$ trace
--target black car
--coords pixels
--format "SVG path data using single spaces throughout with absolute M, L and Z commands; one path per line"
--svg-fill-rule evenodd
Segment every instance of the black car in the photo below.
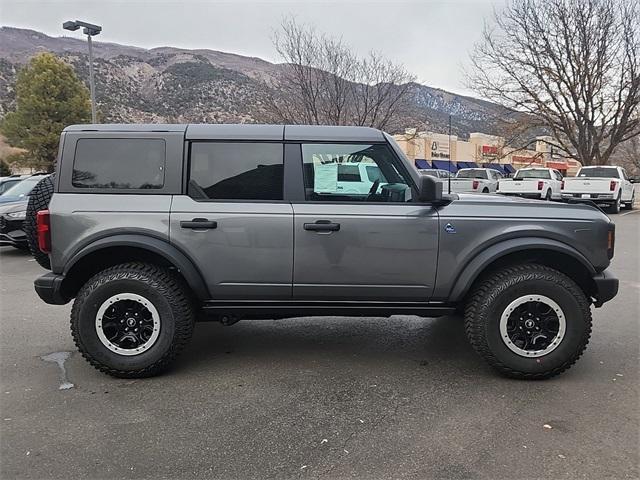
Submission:
M 47 175 L 35 174 L 22 180 L 0 196 L 0 246 L 8 245 L 20 249 L 28 250 L 28 245 L 27 239 L 23 226 L 26 214 L 27 207 L 30 191 Z
M 23 228 L 27 206 L 27 196 L 25 199 L 20 201 L 3 204 L 0 205 L 0 246 L 9 245 L 19 249 L 28 249 L 28 245 L 26 235 Z

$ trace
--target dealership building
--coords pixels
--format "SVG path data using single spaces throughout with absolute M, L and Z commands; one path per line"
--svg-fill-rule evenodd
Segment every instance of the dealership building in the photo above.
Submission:
M 528 167 L 544 167 L 557 169 L 564 175 L 574 176 L 582 164 L 574 160 L 558 156 L 552 150 L 552 138 L 545 136 L 537 137 L 535 144 L 535 150 L 514 148 L 505 145 L 505 138 L 481 133 L 471 133 L 468 140 L 462 140 L 454 135 L 450 136 L 446 134 L 407 129 L 404 134 L 394 135 L 395 139 L 405 153 L 414 163 L 417 169 L 427 169 L 434 168 L 448 170 L 454 173 L 461 168 L 485 167 L 497 169 L 506 174 L 513 174 L 518 169 Z

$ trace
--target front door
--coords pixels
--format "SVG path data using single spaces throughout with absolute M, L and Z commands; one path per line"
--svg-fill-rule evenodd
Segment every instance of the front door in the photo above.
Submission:
M 385 301 L 429 301 L 435 283 L 438 242 L 438 215 L 433 207 L 412 202 L 412 182 L 404 165 L 386 144 L 310 144 L 301 145 L 305 191 L 305 201 L 293 203 L 295 240 L 294 257 L 293 294 L 296 299 Z M 336 168 L 336 164 L 354 166 L 359 168 Z M 349 191 L 342 187 L 347 180 L 352 184 Z M 341 172 L 349 172 L 349 178 L 341 178 Z
M 275 298 L 290 299 L 292 292 L 293 233 L 293 216 L 291 204 L 283 200 L 283 143 L 193 142 L 190 149 L 187 195 L 174 196 L 170 218 L 170 241 L 188 255 L 199 268 L 214 299 L 254 299 Z

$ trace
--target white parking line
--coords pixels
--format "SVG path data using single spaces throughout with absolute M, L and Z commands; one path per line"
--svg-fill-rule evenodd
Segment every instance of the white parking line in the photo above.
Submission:
M 621 216 L 631 215 L 629 214 L 631 214 L 640 212 L 640 210 L 631 210 L 633 211 L 626 212 L 621 214 Z

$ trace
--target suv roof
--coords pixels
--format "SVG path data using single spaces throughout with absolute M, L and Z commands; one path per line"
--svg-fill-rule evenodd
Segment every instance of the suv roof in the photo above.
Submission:
M 264 140 L 321 141 L 331 141 L 384 142 L 385 138 L 382 132 L 374 128 L 354 126 L 283 125 L 232 124 L 82 124 L 65 127 L 64 132 L 184 132 L 187 140 Z

